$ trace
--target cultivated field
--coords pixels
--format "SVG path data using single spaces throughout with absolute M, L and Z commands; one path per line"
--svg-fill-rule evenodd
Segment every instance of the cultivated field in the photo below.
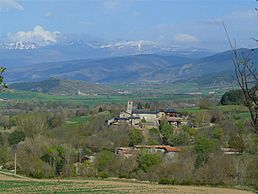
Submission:
M 217 194 L 247 194 L 252 192 L 231 189 L 221 188 L 204 187 L 190 186 L 172 186 L 153 184 L 141 182 L 120 180 L 79 180 L 75 179 L 66 180 L 48 179 L 40 180 L 25 178 L 17 178 L 9 176 L 4 175 L 0 175 L 0 193 L 146 193 L 150 193 L 161 194 L 165 193 L 178 194 Z

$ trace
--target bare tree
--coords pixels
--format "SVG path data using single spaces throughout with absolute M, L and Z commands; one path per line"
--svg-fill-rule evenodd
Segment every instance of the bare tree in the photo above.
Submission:
M 251 116 L 251 121 L 255 132 L 258 133 L 258 75 L 253 58 L 255 53 L 255 49 L 251 49 L 241 50 L 237 49 L 235 42 L 232 41 L 229 36 L 226 26 L 223 24 L 231 49 L 232 53 L 232 59 L 234 66 L 235 74 L 237 81 L 237 82 L 241 89 L 244 95 L 245 103 L 245 104 L 249 111 Z
M 3 74 L 6 69 L 5 67 L 1 67 L 0 65 L 0 91 L 6 88 L 7 88 L 7 86 L 5 82 L 4 83 L 4 79 Z

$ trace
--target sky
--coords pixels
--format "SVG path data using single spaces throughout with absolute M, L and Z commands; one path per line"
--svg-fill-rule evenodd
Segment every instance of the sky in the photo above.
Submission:
M 257 0 L 0 0 L 0 37 L 1 41 L 38 41 L 42 43 L 57 42 L 63 37 L 78 39 L 82 38 L 92 40 L 111 42 L 126 40 L 141 40 L 163 45 L 172 46 L 204 48 L 216 51 L 229 49 L 229 47 L 222 23 L 225 23 L 231 38 L 235 40 L 238 47 L 256 47 L 257 43 L 252 38 L 258 38 L 257 29 L 258 19 L 255 9 L 258 5 Z

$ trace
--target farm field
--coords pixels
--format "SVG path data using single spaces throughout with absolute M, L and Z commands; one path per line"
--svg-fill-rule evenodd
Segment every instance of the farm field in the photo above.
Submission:
M 51 179 L 45 179 L 41 180 L 35 179 L 20 179 L 4 175 L 0 175 L 0 192 L 3 193 L 154 193 L 159 194 L 166 193 L 177 194 L 181 193 L 186 194 L 210 193 L 215 194 L 247 194 L 252 192 L 240 190 L 231 189 L 223 188 L 201 187 L 193 186 L 173 186 L 153 184 L 142 182 L 131 181 L 117 180 L 112 180 L 72 179 L 63 180 Z
M 213 97 L 216 98 L 220 98 L 222 94 L 231 88 L 223 88 L 218 91 L 218 88 L 206 87 L 200 88 L 196 86 L 187 84 L 180 84 L 179 83 L 175 84 L 155 85 L 151 84 L 147 85 L 143 84 L 135 85 L 134 84 L 128 85 L 112 85 L 111 87 L 116 91 L 129 91 L 129 94 L 109 93 L 102 94 L 96 95 L 83 96 L 69 95 L 53 95 L 45 93 L 35 92 L 29 91 L 11 90 L 4 92 L 0 92 L 0 99 L 5 98 L 9 100 L 3 103 L 13 103 L 19 101 L 34 101 L 47 102 L 69 104 L 78 104 L 82 105 L 93 106 L 103 104 L 121 104 L 125 103 L 129 100 L 161 101 L 194 100 L 198 100 L 204 96 L 209 95 L 209 92 L 214 92 Z M 0 102 L 0 106 L 4 105 Z

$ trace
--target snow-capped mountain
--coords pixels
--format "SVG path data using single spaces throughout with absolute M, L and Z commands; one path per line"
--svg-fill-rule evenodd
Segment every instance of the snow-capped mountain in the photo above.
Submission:
M 131 41 L 133 40 L 130 40 L 126 41 L 122 41 L 111 43 L 101 45 L 100 48 L 107 49 L 113 54 L 111 55 L 128 55 L 147 54 L 155 54 L 167 51 L 171 51 L 176 49 L 176 47 L 169 47 L 162 45 L 160 45 L 154 42 L 150 41 L 141 40 L 137 40 Z
M 95 41 L 89 41 L 77 40 L 73 40 L 71 41 L 64 42 L 62 43 L 58 43 L 61 45 L 68 46 L 83 47 L 99 48 L 100 43 L 99 43 Z
M 38 44 L 34 42 L 24 42 L 6 43 L 0 44 L 0 55 L 1 63 L 6 64 L 6 66 L 11 67 L 49 62 L 65 61 L 83 59 L 96 59 L 113 57 L 135 55 L 145 55 L 152 54 L 164 56 L 178 56 L 190 58 L 199 58 L 208 56 L 214 54 L 211 51 L 204 49 L 183 48 L 175 46 L 160 45 L 156 43 L 149 41 L 140 40 L 132 41 L 122 41 L 110 43 L 105 43 L 98 41 L 68 40 L 70 41 L 61 41 L 54 43 L 50 43 L 46 45 Z
M 33 42 L 15 42 L 13 43 L 4 43 L 0 44 L 0 48 L 3 49 L 17 49 L 22 50 L 35 49 L 40 47 L 35 43 Z
M 172 45 L 161 45 L 151 41 L 141 40 L 130 40 L 114 42 L 110 43 L 105 43 L 96 41 L 72 40 L 67 41 L 61 41 L 54 43 L 49 43 L 44 45 L 33 42 L 22 42 L 0 43 L 0 49 L 21 50 L 28 50 L 44 48 L 45 49 L 51 49 L 51 51 L 56 50 L 56 52 L 66 51 L 66 55 L 70 50 L 72 54 L 76 52 L 83 53 L 83 58 L 88 58 L 88 57 L 93 58 L 95 57 L 94 53 L 98 53 L 96 57 L 123 56 L 128 55 L 149 54 L 172 55 L 177 55 L 196 58 L 207 56 L 214 54 L 212 51 L 206 49 L 192 48 L 182 48 L 178 46 Z M 91 55 L 87 56 L 87 53 Z M 103 56 L 99 55 L 103 53 Z

